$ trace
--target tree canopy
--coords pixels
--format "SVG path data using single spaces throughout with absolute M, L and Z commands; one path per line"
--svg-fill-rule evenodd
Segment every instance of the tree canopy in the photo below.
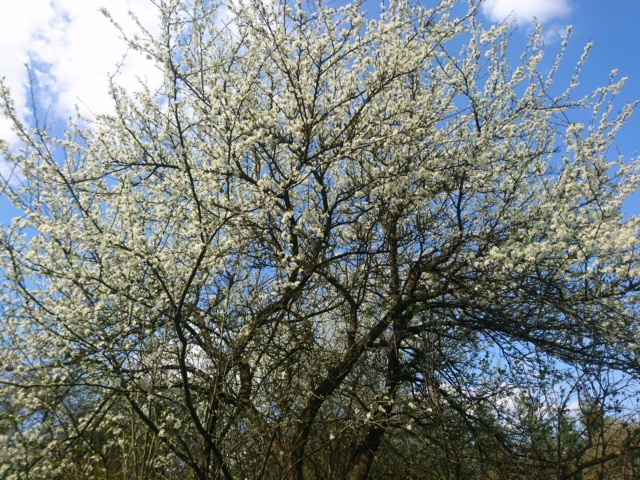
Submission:
M 364 5 L 246 1 L 169 0 L 158 3 L 162 34 L 123 32 L 130 48 L 143 52 L 165 74 L 161 88 L 129 92 L 111 84 L 115 113 L 71 122 L 65 134 L 56 138 L 45 126 L 22 123 L 5 88 L 2 103 L 23 144 L 19 151 L 3 143 L 3 157 L 19 175 L 4 181 L 4 193 L 23 214 L 1 230 L 0 471 L 2 478 L 224 479 L 507 478 L 572 478 L 615 461 L 628 473 L 638 446 L 637 411 L 620 399 L 638 393 L 638 294 L 640 290 L 638 218 L 622 216 L 622 203 L 639 188 L 638 161 L 617 155 L 614 137 L 636 105 L 617 107 L 614 99 L 624 81 L 615 79 L 585 97 L 575 98 L 582 58 L 566 86 L 554 82 L 567 41 L 555 59 L 544 57 L 541 28 L 535 30 L 519 61 L 510 62 L 508 23 L 482 27 L 474 2 L 463 14 L 457 2 L 390 1 L 377 16 L 364 13 Z

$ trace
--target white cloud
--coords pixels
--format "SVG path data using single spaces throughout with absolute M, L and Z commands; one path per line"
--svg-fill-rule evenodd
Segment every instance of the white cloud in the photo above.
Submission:
M 26 108 L 25 100 L 27 96 L 25 63 L 29 62 L 29 52 L 28 47 L 32 42 L 33 34 L 44 26 L 51 15 L 51 11 L 48 0 L 33 0 L 27 7 L 26 2 L 9 2 L 3 6 L 3 15 L 0 15 L 0 49 L 3 53 L 0 57 L 0 77 L 4 77 L 5 84 L 10 88 L 17 103 L 18 112 L 24 115 Z M 0 136 L 11 141 L 15 138 L 9 127 L 9 121 L 1 117 L 0 122 Z
M 483 13 L 489 17 L 492 21 L 501 21 L 507 19 L 512 20 L 519 24 L 531 23 L 535 17 L 537 21 L 543 23 L 549 20 L 560 18 L 568 14 L 571 9 L 568 0 L 486 0 L 482 6 Z
M 27 119 L 29 112 L 29 96 L 28 75 L 24 64 L 28 63 L 36 77 L 44 95 L 40 97 L 42 109 L 49 109 L 49 119 L 65 119 L 74 114 L 76 104 L 84 112 L 102 113 L 114 111 L 108 93 L 108 76 L 116 72 L 118 64 L 126 53 L 126 59 L 116 78 L 116 82 L 128 89 L 135 90 L 138 84 L 137 77 L 146 78 L 153 85 L 159 83 L 161 75 L 152 64 L 133 51 L 129 53 L 119 31 L 98 11 L 105 2 L 113 18 L 128 32 L 136 32 L 137 28 L 131 20 L 127 12 L 132 11 L 137 14 L 142 24 L 154 31 L 157 23 L 156 10 L 145 0 L 35 0 L 26 2 L 9 2 L 3 6 L 3 14 L 0 18 L 0 51 L 5 52 L 0 58 L 0 76 L 5 77 L 5 83 L 10 89 L 20 116 Z M 0 122 L 0 137 L 11 141 L 15 138 L 10 132 L 8 122 L 2 118 Z

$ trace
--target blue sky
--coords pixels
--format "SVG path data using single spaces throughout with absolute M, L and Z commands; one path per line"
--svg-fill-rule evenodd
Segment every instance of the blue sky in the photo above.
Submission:
M 606 83 L 611 69 L 618 68 L 618 78 L 627 77 L 627 82 L 618 100 L 619 105 L 640 99 L 640 35 L 638 35 L 638 23 L 640 19 L 640 0 L 610 0 L 605 2 L 601 0 L 487 0 L 484 11 L 489 20 L 497 20 L 512 11 L 510 18 L 516 23 L 516 31 L 513 37 L 514 43 L 521 40 L 531 28 L 531 14 L 535 14 L 547 33 L 547 50 L 551 53 L 557 52 L 558 42 L 553 41 L 553 31 L 563 31 L 567 25 L 572 25 L 572 33 L 563 71 L 569 73 L 573 64 L 579 57 L 584 46 L 589 42 L 593 43 L 587 63 L 580 77 L 580 93 L 586 93 Z M 627 158 L 633 157 L 635 152 L 640 152 L 640 108 L 617 137 L 619 149 Z M 625 214 L 630 215 L 640 215 L 640 193 L 625 204 Z M 558 82 L 564 81 L 563 77 L 557 77 Z
M 134 30 L 126 12 L 135 11 L 141 22 L 153 30 L 157 16 L 149 0 L 24 0 L 4 4 L 0 24 L 0 73 L 12 91 L 19 113 L 28 118 L 29 107 L 27 74 L 24 64 L 29 63 L 43 90 L 40 97 L 41 107 L 49 112 L 47 117 L 61 125 L 73 114 L 76 104 L 85 113 L 90 111 L 96 113 L 112 111 L 107 91 L 107 74 L 115 72 L 117 64 L 126 52 L 124 45 L 119 39 L 120 34 L 99 12 L 100 6 L 106 6 L 116 21 L 130 31 Z M 584 45 L 591 40 L 594 44 L 589 61 L 581 77 L 581 87 L 586 91 L 605 83 L 611 69 L 618 67 L 620 76 L 630 78 L 620 100 L 640 100 L 640 36 L 637 31 L 640 14 L 640 0 L 486 0 L 483 10 L 485 22 L 497 21 L 507 16 L 516 24 L 516 30 L 512 38 L 514 45 L 522 44 L 531 30 L 534 15 L 542 23 L 547 33 L 549 53 L 555 54 L 559 45 L 554 32 L 563 31 L 568 23 L 574 27 L 566 62 L 568 68 L 579 58 Z M 152 83 L 160 81 L 158 70 L 134 54 L 128 53 L 116 81 L 126 87 L 135 90 L 138 75 Z M 619 138 L 620 151 L 627 157 L 640 150 L 640 112 L 636 113 Z M 0 137 L 11 141 L 14 137 L 6 121 L 0 119 Z M 627 213 L 640 213 L 640 201 L 628 203 Z M 0 223 L 7 217 L 0 210 Z M 422 0 L 427 6 L 433 0 Z

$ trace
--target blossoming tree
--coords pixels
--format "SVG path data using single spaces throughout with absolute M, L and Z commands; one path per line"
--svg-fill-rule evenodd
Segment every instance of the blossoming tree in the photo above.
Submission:
M 10 478 L 363 478 L 385 476 L 383 459 L 404 448 L 416 458 L 438 443 L 435 433 L 460 428 L 473 448 L 513 449 L 518 427 L 511 398 L 535 381 L 551 390 L 604 369 L 631 385 L 638 372 L 638 219 L 622 217 L 621 204 L 638 188 L 638 163 L 613 155 L 614 136 L 632 112 L 633 104 L 615 110 L 613 99 L 623 82 L 615 80 L 584 98 L 573 98 L 578 74 L 565 86 L 552 83 L 561 55 L 544 70 L 541 33 L 536 30 L 519 62 L 511 64 L 507 56 L 508 25 L 482 29 L 474 6 L 461 17 L 454 1 L 444 0 L 432 7 L 394 0 L 376 18 L 362 14 L 363 5 L 308 4 L 166 0 L 158 5 L 163 33 L 157 38 L 144 31 L 126 37 L 130 47 L 146 54 L 165 74 L 161 89 L 127 93 L 114 84 L 111 89 L 116 113 L 72 124 L 62 139 L 22 124 L 5 89 L 2 102 L 24 145 L 20 152 L 4 145 L 4 158 L 19 174 L 19 181 L 5 179 L 4 194 L 24 213 L 1 231 L 0 246 L 2 268 L 0 470 Z

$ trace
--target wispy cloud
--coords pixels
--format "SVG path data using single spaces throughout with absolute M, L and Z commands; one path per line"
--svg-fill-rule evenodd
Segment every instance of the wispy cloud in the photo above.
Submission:
M 136 89 L 138 82 L 137 78 L 146 78 L 153 84 L 160 81 L 160 73 L 137 53 L 128 52 L 118 30 L 99 11 L 105 0 L 31 0 L 27 2 L 10 2 L 3 6 L 3 14 L 0 18 L 0 71 L 11 91 L 19 114 L 24 117 L 28 116 L 30 101 L 28 75 L 25 63 L 29 65 L 40 87 L 41 108 L 49 110 L 49 116 L 64 119 L 72 115 L 77 104 L 83 112 L 103 113 L 112 111 L 112 102 L 108 94 L 108 78 L 118 70 L 117 66 L 126 54 L 126 58 L 120 69 L 116 78 L 117 83 L 129 89 Z M 132 11 L 137 14 L 141 23 L 153 30 L 157 23 L 156 12 L 146 0 L 109 0 L 107 7 L 113 18 L 127 31 L 137 31 L 127 12 Z M 13 139 L 8 122 L 2 118 L 0 122 L 0 138 Z
M 486 0 L 482 7 L 483 13 L 489 17 L 492 21 L 501 21 L 507 19 L 514 21 L 519 24 L 524 24 L 531 23 L 535 17 L 538 22 L 542 23 L 564 17 L 570 12 L 571 8 L 569 4 L 569 0 Z

